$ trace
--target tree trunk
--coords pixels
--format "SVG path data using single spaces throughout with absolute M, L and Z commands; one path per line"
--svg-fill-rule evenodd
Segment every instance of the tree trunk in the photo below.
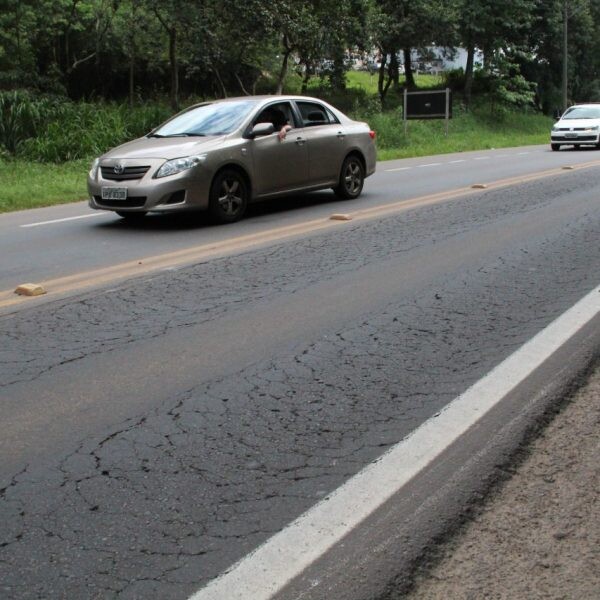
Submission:
M 302 81 L 301 92 L 301 94 L 306 94 L 308 87 L 308 83 L 310 79 L 311 75 L 311 69 L 308 61 L 304 64 L 305 68 L 305 69 Z
M 396 49 L 391 51 L 391 57 L 389 67 L 389 76 L 391 81 L 396 89 L 400 88 L 399 87 L 399 68 Z
M 385 82 L 385 75 L 387 60 L 387 52 L 382 50 L 382 56 L 379 70 L 378 87 L 378 91 L 380 99 L 382 110 L 385 108 L 385 101 L 386 95 L 393 80 L 389 76 L 387 82 Z
M 475 50 L 470 38 L 469 37 L 467 51 L 467 61 L 465 71 L 464 91 L 463 91 L 465 108 L 469 108 L 471 100 L 472 86 L 473 82 L 474 54 Z
M 135 84 L 135 70 L 136 48 L 135 40 L 136 38 L 136 31 L 135 27 L 136 23 L 136 2 L 132 0 L 131 11 L 131 15 L 129 43 L 129 104 L 132 108 L 134 104 Z
M 245 95 L 250 95 L 250 94 L 246 89 L 238 73 L 236 72 L 235 71 L 234 75 L 242 91 Z
M 382 51 L 382 55 L 379 68 L 378 77 L 378 92 L 383 109 L 385 97 L 384 86 L 385 75 L 385 71 L 386 55 Z
M 132 108 L 134 103 L 135 87 L 135 48 L 133 45 L 130 49 L 129 64 L 129 104 Z
M 216 77 L 218 82 L 221 89 L 222 96 L 223 98 L 227 98 L 228 96 L 226 88 L 222 79 L 219 71 L 216 67 L 212 67 L 212 71 L 213 71 Z
M 277 83 L 276 92 L 274 92 L 278 95 L 282 95 L 283 91 L 284 80 L 287 72 L 288 61 L 291 50 L 287 44 L 287 39 L 284 35 L 284 44 L 285 48 L 284 55 L 280 72 Z
M 416 88 L 416 85 L 412 68 L 411 55 L 411 48 L 404 48 L 403 51 L 404 56 L 405 76 L 406 86 L 408 89 L 412 89 Z
M 176 111 L 179 110 L 179 85 L 178 70 L 176 46 L 177 40 L 177 30 L 174 26 L 169 29 L 169 54 L 171 77 L 171 87 L 170 96 L 171 108 Z

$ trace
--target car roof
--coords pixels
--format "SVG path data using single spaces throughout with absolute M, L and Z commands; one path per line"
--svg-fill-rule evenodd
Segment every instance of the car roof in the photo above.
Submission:
M 576 104 L 569 107 L 567 108 L 569 109 L 587 107 L 600 107 L 600 102 L 590 102 L 588 103 Z
M 268 95 L 251 95 L 231 97 L 219 99 L 209 100 L 199 103 L 197 105 L 216 103 L 235 102 L 233 101 L 254 100 L 259 101 L 278 100 L 282 101 L 289 100 L 297 100 L 301 101 L 304 100 L 321 102 L 327 104 L 327 102 L 319 98 L 301 95 L 281 95 L 272 94 Z

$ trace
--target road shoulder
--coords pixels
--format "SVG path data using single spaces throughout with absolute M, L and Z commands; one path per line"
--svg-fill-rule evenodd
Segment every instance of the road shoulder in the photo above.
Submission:
M 428 563 L 436 563 L 430 570 L 425 566 L 417 577 L 415 587 L 407 597 L 411 600 L 433 599 L 502 598 L 598 598 L 600 587 L 600 506 L 598 499 L 600 473 L 600 368 L 596 368 L 589 380 L 562 409 L 547 427 L 529 446 L 521 450 L 514 476 L 499 486 L 461 533 L 441 547 L 436 557 Z

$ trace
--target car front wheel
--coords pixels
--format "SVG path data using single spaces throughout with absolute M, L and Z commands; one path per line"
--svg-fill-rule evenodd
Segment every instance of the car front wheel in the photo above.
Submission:
M 560 148 L 560 144 L 556 144 L 552 143 L 551 146 L 552 151 L 558 151 Z
M 337 196 L 344 199 L 350 199 L 357 198 L 361 193 L 364 183 L 364 169 L 361 160 L 355 155 L 349 155 L 345 160 L 342 166 L 338 185 L 334 190 Z
M 233 222 L 241 219 L 245 212 L 247 207 L 249 196 L 248 186 L 242 174 L 233 169 L 226 169 L 217 174 L 212 184 L 210 193 L 209 204 L 209 210 L 211 214 L 218 222 L 227 223 Z

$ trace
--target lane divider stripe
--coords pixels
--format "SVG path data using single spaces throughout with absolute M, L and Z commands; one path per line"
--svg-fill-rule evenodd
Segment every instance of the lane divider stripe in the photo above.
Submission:
M 189 600 L 268 600 L 319 558 L 396 493 L 462 435 L 593 318 L 600 313 L 600 285 L 592 291 L 466 391 L 383 455 L 236 564 L 223 574 L 191 596 Z
M 31 228 L 51 224 L 87 218 L 101 216 L 105 214 L 105 213 L 100 212 L 93 213 L 75 216 L 58 219 L 55 219 L 46 221 L 20 225 L 20 228 Z

